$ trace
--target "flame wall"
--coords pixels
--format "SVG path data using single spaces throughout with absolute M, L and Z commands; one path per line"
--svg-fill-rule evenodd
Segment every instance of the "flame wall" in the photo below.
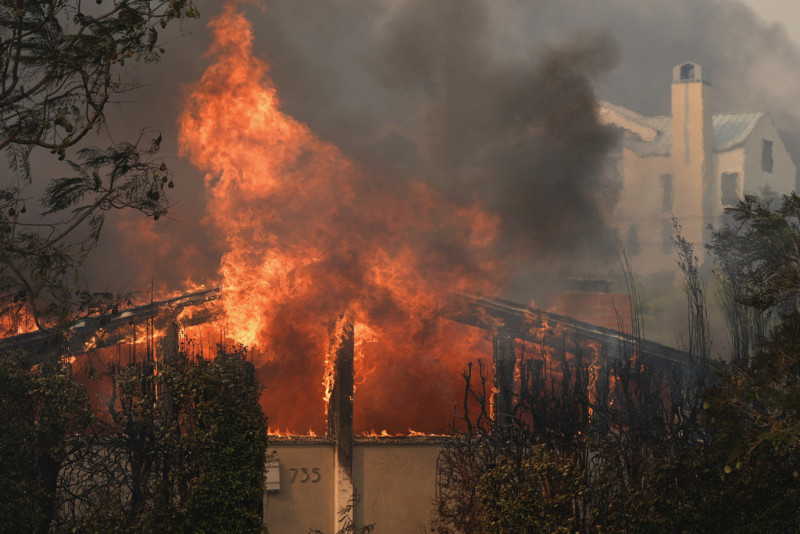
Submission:
M 266 410 L 274 427 L 321 432 L 325 428 L 322 408 L 324 363 L 329 328 L 338 315 L 347 313 L 356 326 L 358 348 L 356 429 L 408 430 L 438 419 L 438 428 L 448 425 L 460 370 L 468 357 L 489 356 L 483 334 L 448 324 L 438 314 L 449 290 L 494 294 L 502 282 L 503 265 L 492 247 L 498 231 L 498 220 L 479 205 L 455 205 L 425 183 L 413 180 L 391 186 L 371 175 L 369 170 L 343 155 L 335 146 L 319 139 L 308 127 L 282 112 L 276 92 L 268 77 L 268 64 L 252 55 L 252 30 L 246 18 L 230 6 L 212 24 L 216 38 L 211 49 L 212 62 L 199 82 L 190 89 L 180 131 L 182 150 L 198 168 L 207 170 L 206 185 L 210 193 L 209 220 L 226 235 L 228 250 L 224 253 L 220 269 L 227 334 L 239 342 L 257 346 L 259 375 L 265 385 Z

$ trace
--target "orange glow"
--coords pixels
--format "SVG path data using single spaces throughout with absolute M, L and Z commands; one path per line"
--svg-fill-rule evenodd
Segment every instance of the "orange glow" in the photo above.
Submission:
M 361 432 L 360 437 L 374 438 L 389 437 L 393 437 L 393 435 L 389 433 L 384 429 L 379 433 L 373 429 L 367 432 Z
M 37 330 L 36 324 L 32 316 L 28 314 L 25 308 L 21 306 L 15 313 L 10 313 L 0 317 L 0 337 L 8 337 L 32 332 Z
M 330 325 L 345 312 L 355 324 L 357 398 L 355 402 L 355 429 L 382 428 L 395 434 L 412 427 L 425 431 L 445 431 L 451 422 L 454 404 L 464 397 L 461 373 L 469 359 L 491 358 L 491 344 L 483 331 L 454 324 L 439 317 L 447 292 L 458 291 L 493 296 L 500 284 L 501 264 L 490 251 L 498 230 L 498 220 L 477 206 L 455 206 L 422 182 L 387 185 L 344 156 L 337 147 L 318 138 L 308 126 L 281 112 L 279 95 L 269 79 L 269 65 L 253 55 L 251 24 L 229 4 L 211 25 L 216 37 L 209 53 L 212 62 L 200 80 L 188 89 L 186 108 L 180 118 L 180 151 L 207 175 L 209 221 L 228 239 L 220 270 L 226 336 L 252 347 L 259 378 L 265 386 L 263 408 L 276 428 L 307 428 L 320 433 L 326 428 L 321 400 L 330 395 L 326 351 Z

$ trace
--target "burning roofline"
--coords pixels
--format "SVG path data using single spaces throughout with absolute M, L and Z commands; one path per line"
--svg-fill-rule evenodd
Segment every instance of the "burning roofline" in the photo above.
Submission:
M 125 309 L 117 313 L 110 313 L 81 319 L 72 324 L 66 331 L 54 330 L 42 330 L 18 335 L 0 340 L 0 351 L 23 350 L 29 354 L 29 364 L 33 365 L 45 361 L 53 361 L 63 355 L 82 354 L 86 352 L 86 343 L 99 332 L 105 332 L 101 343 L 95 344 L 95 349 L 116 344 L 125 337 L 124 327 L 153 319 L 157 328 L 163 327 L 186 307 L 198 306 L 220 298 L 220 287 L 212 287 L 171 298 Z M 209 308 L 181 321 L 183 326 L 195 326 L 213 320 L 218 313 Z
M 637 339 L 631 334 L 581 321 L 562 315 L 526 306 L 503 299 L 491 299 L 460 294 L 454 296 L 453 302 L 446 313 L 449 318 L 461 323 L 495 332 L 501 332 L 514 338 L 532 341 L 541 341 L 544 345 L 559 349 L 566 348 L 569 352 L 595 350 L 590 346 L 593 342 L 600 347 L 600 360 L 609 361 L 620 358 L 626 359 L 636 352 L 646 363 L 660 367 L 670 366 L 691 367 L 696 366 L 696 359 L 686 352 L 655 342 L 644 339 Z M 531 339 L 531 331 L 539 332 L 538 337 Z
M 573 318 L 499 299 L 490 299 L 462 294 L 451 294 L 443 309 L 444 316 L 459 323 L 529 341 L 538 341 L 555 348 L 594 350 L 591 345 L 599 346 L 599 359 L 607 361 L 632 355 L 634 349 L 645 362 L 661 367 L 667 366 L 692 367 L 696 364 L 690 354 L 649 340 L 638 340 L 626 333 L 580 321 Z M 76 322 L 66 331 L 38 331 L 19 335 L 0 340 L 0 350 L 24 350 L 30 354 L 30 365 L 57 358 L 62 355 L 85 354 L 87 342 L 100 331 L 104 332 L 101 346 L 110 346 L 119 342 L 125 336 L 124 327 L 153 319 L 157 328 L 164 326 L 184 309 L 217 300 L 221 295 L 221 287 L 217 286 L 130 308 L 114 313 L 85 318 Z M 221 312 L 210 308 L 181 320 L 182 326 L 194 326 L 214 320 Z M 539 337 L 531 339 L 532 331 L 541 332 Z

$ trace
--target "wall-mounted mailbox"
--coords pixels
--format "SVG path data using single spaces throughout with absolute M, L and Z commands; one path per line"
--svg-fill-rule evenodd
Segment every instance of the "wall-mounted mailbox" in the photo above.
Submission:
M 276 492 L 280 491 L 280 465 L 279 460 L 275 459 L 267 461 L 265 472 L 265 488 L 267 492 Z

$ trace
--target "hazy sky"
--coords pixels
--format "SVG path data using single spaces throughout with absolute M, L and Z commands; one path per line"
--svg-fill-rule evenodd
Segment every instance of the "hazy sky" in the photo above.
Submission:
M 759 14 L 767 23 L 783 25 L 789 35 L 796 43 L 800 44 L 800 2 L 793 0 L 740 0 Z

